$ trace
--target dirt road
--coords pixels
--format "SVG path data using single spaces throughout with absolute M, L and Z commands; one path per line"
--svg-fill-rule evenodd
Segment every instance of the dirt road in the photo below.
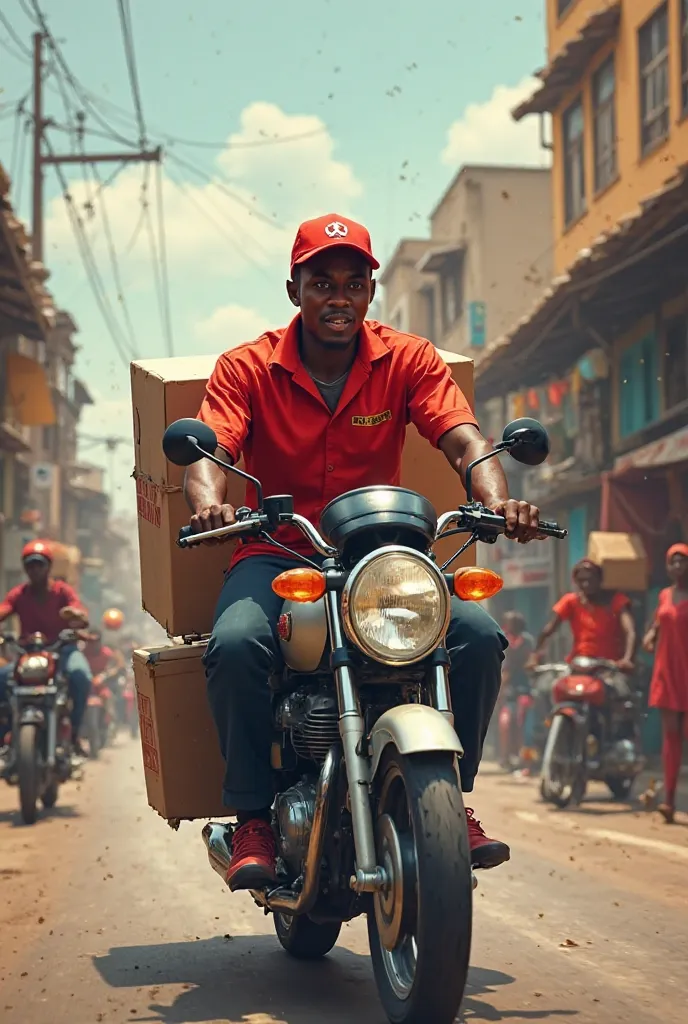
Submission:
M 302 965 L 288 959 L 275 941 L 271 924 L 246 897 L 231 897 L 207 864 L 198 824 L 184 824 L 177 835 L 147 807 L 137 744 L 121 738 L 99 763 L 88 765 L 84 780 L 64 787 L 59 808 L 30 828 L 19 826 L 15 812 L 16 790 L 0 789 L 0 1016 L 2 1024 L 120 1024 L 137 1021 L 168 1024 L 384 1024 L 372 980 L 362 921 L 344 928 L 337 951 L 322 964 Z M 673 1024 L 685 1021 L 686 949 L 688 941 L 688 816 L 672 829 L 657 823 L 650 815 L 611 805 L 603 795 L 575 812 L 550 812 L 538 802 L 534 783 L 515 781 L 485 769 L 473 801 L 490 830 L 512 841 L 512 862 L 482 877 L 476 895 L 473 967 L 461 1019 L 470 1022 L 571 1020 L 573 1024 L 606 1024 L 614 1021 Z

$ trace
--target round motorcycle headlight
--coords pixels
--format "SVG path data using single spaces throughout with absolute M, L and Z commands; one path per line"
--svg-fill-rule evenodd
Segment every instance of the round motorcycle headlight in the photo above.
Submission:
M 345 629 L 349 638 L 363 653 L 377 661 L 390 665 L 415 663 L 426 657 L 437 645 L 446 632 L 449 623 L 450 595 L 440 571 L 428 558 L 410 549 L 389 549 L 377 552 L 363 559 L 353 570 L 342 593 L 342 612 Z
M 46 654 L 29 654 L 22 657 L 19 661 L 16 667 L 15 674 L 18 679 L 25 683 L 42 683 L 50 676 L 51 660 Z

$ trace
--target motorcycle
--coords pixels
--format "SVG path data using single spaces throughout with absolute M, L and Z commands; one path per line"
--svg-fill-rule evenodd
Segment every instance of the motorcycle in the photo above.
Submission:
M 528 715 L 532 715 L 535 704 L 533 696 L 529 693 L 518 693 L 508 692 L 502 702 L 498 715 L 498 758 L 501 769 L 509 772 L 519 768 L 526 770 L 534 758 L 533 748 L 525 745 L 526 720 Z
M 642 770 L 645 762 L 641 752 L 639 701 L 613 661 L 578 656 L 571 663 L 567 672 L 555 681 L 552 692 L 554 705 L 543 757 L 541 776 L 541 794 L 544 800 L 562 808 L 583 801 L 589 780 L 603 781 L 615 800 L 625 800 L 630 796 L 635 779 Z
M 60 785 L 72 776 L 72 751 L 71 702 L 66 678 L 58 669 L 60 652 L 64 646 L 76 643 L 81 637 L 77 630 L 62 630 L 55 644 L 48 645 L 43 634 L 35 633 L 20 641 L 8 634 L 2 639 L 5 645 L 16 652 L 17 660 L 8 687 L 8 721 L 11 737 L 1 775 L 8 783 L 19 787 L 21 816 L 26 825 L 36 822 L 38 799 L 47 810 L 56 804 Z
M 90 759 L 98 759 L 101 750 L 107 746 L 113 741 L 116 730 L 113 693 L 109 685 L 107 674 L 102 674 L 94 677 L 87 704 L 82 731 L 83 737 L 88 741 L 88 750 Z
M 467 468 L 467 504 L 438 517 L 429 500 L 405 487 L 367 486 L 337 497 L 323 510 L 319 529 L 294 511 L 291 495 L 264 497 L 261 482 L 217 458 L 215 432 L 197 420 L 182 420 L 169 426 L 162 444 L 168 460 L 184 467 L 205 458 L 254 484 L 258 509 L 238 508 L 234 524 L 200 534 L 183 527 L 178 542 L 183 549 L 212 538 L 257 537 L 280 546 L 271 536 L 282 523 L 299 529 L 322 558 L 321 563 L 291 552 L 304 566 L 281 573 L 272 588 L 285 601 L 277 628 L 286 668 L 270 680 L 274 721 L 272 760 L 278 779 L 272 819 L 278 850 L 278 882 L 272 890 L 252 890 L 254 902 L 273 917 L 277 938 L 286 951 L 300 960 L 324 957 L 336 943 L 343 923 L 365 913 L 376 985 L 389 1020 L 398 1024 L 449 1024 L 456 1018 L 466 983 L 471 942 L 473 873 L 457 761 L 463 752 L 454 725 L 448 681 L 449 659 L 444 641 L 450 618 L 451 595 L 474 602 L 494 595 L 503 584 L 496 572 L 475 567 L 446 571 L 459 555 L 478 540 L 491 543 L 506 530 L 505 520 L 472 499 L 471 477 L 476 464 L 505 450 L 518 460 L 535 466 L 546 459 L 550 447 L 544 427 L 532 420 L 513 421 L 494 450 Z M 211 866 L 225 879 L 231 856 L 232 827 L 210 821 L 201 831 Z M 464 533 L 469 538 L 451 558 L 439 566 L 431 553 L 436 540 Z M 542 522 L 540 536 L 566 537 L 556 524 Z

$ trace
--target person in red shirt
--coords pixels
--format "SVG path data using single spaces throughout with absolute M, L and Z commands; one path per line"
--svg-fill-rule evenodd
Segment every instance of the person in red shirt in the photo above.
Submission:
M 89 664 L 93 677 L 101 675 L 114 665 L 115 653 L 109 646 L 103 644 L 102 639 L 102 634 L 97 631 L 90 634 L 89 640 L 85 643 L 84 653 Z
M 601 567 L 585 558 L 573 568 L 572 577 L 576 590 L 564 595 L 553 607 L 554 617 L 544 628 L 537 641 L 533 660 L 537 662 L 537 656 L 548 639 L 554 635 L 564 621 L 570 624 L 573 643 L 567 661 L 583 656 L 614 661 L 622 672 L 632 672 L 636 643 L 636 632 L 629 599 L 625 594 L 603 590 Z
M 688 740 L 688 544 L 678 543 L 669 548 L 666 558 L 671 586 L 661 591 L 653 622 L 643 641 L 644 649 L 656 654 L 649 696 L 649 706 L 659 708 L 662 715 L 664 779 L 665 799 L 658 809 L 668 824 L 675 822 L 676 793 L 681 763 L 684 734 Z
M 326 503 L 349 490 L 368 485 L 399 485 L 406 425 L 411 421 L 431 444 L 441 449 L 459 477 L 468 463 L 492 449 L 481 435 L 469 405 L 431 342 L 365 319 L 376 289 L 372 274 L 378 267 L 366 228 L 335 213 L 300 225 L 293 248 L 287 294 L 298 313 L 286 329 L 272 331 L 221 356 L 209 380 L 199 417 L 213 427 L 219 441 L 218 456 L 236 462 L 242 452 L 248 472 L 261 480 L 267 494 L 293 494 L 296 512 L 317 523 Z M 231 889 L 261 887 L 275 879 L 275 842 L 269 822 L 274 793 L 270 760 L 271 708 L 268 676 L 280 662 L 276 628 L 282 602 L 270 588 L 275 576 L 297 563 L 257 539 L 238 546 L 221 595 L 205 659 L 209 697 L 226 763 L 223 796 L 226 806 L 238 809 L 239 827 L 233 836 L 233 853 L 227 879 Z M 447 645 L 451 659 L 452 700 L 465 755 L 459 763 L 464 793 L 471 793 L 482 752 L 482 745 L 500 686 L 501 665 L 507 641 L 498 626 L 482 608 L 454 599 Z M 226 474 L 207 460 L 188 469 L 185 490 L 196 533 L 234 522 L 235 510 L 226 501 Z M 472 478 L 478 499 L 507 518 L 510 537 L 525 543 L 535 537 L 539 509 L 509 498 L 505 476 L 497 459 L 479 465 Z M 469 808 L 467 815 L 474 866 L 491 868 L 510 858 L 507 844 L 488 838 Z M 276 533 L 276 540 L 312 557 L 312 548 L 299 532 L 287 526 Z M 256 505 L 254 489 L 249 485 L 246 504 Z
M 63 629 L 70 626 L 83 626 L 87 621 L 88 615 L 75 590 L 64 581 L 51 579 L 53 557 L 50 545 L 44 541 L 34 541 L 25 546 L 22 559 L 28 582 L 11 589 L 0 606 L 0 623 L 15 614 L 19 619 L 21 637 L 38 632 L 43 633 L 49 644 L 55 643 Z M 73 705 L 72 718 L 73 744 L 77 754 L 81 753 L 78 736 L 92 682 L 92 675 L 87 659 L 76 645 L 69 645 L 60 651 L 60 669 L 67 676 Z M 7 682 L 13 669 L 11 664 L 0 668 L 0 703 L 5 697 Z

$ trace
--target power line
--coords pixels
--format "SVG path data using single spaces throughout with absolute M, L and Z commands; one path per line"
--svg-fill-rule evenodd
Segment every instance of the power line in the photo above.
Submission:
M 175 153 L 168 153 L 169 158 L 215 187 L 248 211 L 250 215 L 255 216 L 272 227 L 280 229 L 281 225 L 272 217 L 255 208 L 245 198 L 208 172 L 192 164 Z
M 0 22 L 9 36 L 20 51 L 29 61 L 32 59 L 32 53 L 14 29 L 12 25 L 4 14 L 0 10 Z
M 117 0 L 123 38 L 125 54 L 139 132 L 139 144 L 141 148 L 145 148 L 147 141 L 147 136 L 145 124 L 137 69 L 129 0 Z
M 150 169 L 149 165 L 145 163 L 143 171 L 143 176 L 141 185 L 139 202 L 141 207 L 138 219 L 133 231 L 130 239 L 125 248 L 125 255 L 128 255 L 134 247 L 137 241 L 145 220 L 145 209 L 148 201 L 147 197 Z
M 134 359 L 138 357 L 138 345 L 136 336 L 126 300 L 125 294 L 119 267 L 119 263 L 110 225 L 105 198 L 105 188 L 95 164 L 91 164 L 91 172 L 98 186 L 97 197 L 99 202 L 106 241 L 109 253 L 112 271 L 117 293 L 117 298 L 122 308 L 123 315 L 129 336 L 131 354 Z
M 54 164 L 61 188 L 71 225 L 88 280 L 106 326 L 118 355 L 127 369 L 130 361 L 126 349 L 126 343 L 120 335 L 120 328 L 114 315 L 95 260 L 83 223 L 75 206 L 73 198 L 69 190 L 69 184 L 59 164 Z M 52 147 L 46 138 L 46 144 L 53 157 Z
M 164 215 L 162 170 L 160 162 L 155 169 L 157 198 L 158 230 L 160 249 L 161 274 L 166 322 L 167 327 L 166 336 L 169 357 L 174 355 L 174 340 L 172 324 L 167 255 L 167 245 Z
M 162 270 L 153 223 L 150 213 L 150 206 L 147 202 L 144 207 L 144 221 L 147 231 L 152 266 L 157 300 L 162 332 L 167 352 L 171 355 L 173 351 L 173 343 L 168 330 L 167 312 L 168 306 L 165 301 L 165 296 Z

